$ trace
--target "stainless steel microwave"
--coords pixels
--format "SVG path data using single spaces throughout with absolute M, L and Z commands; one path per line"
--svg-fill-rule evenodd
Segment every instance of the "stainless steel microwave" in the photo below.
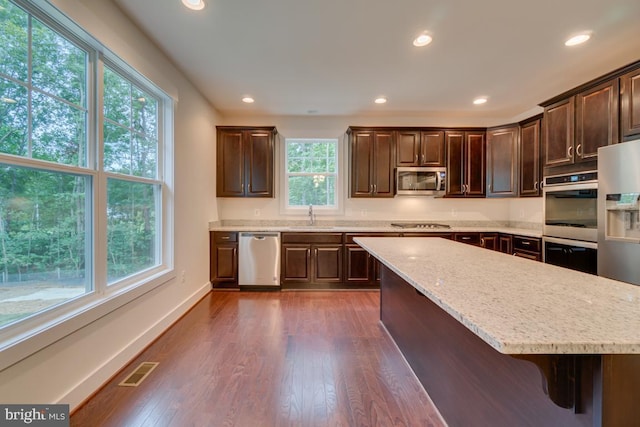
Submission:
M 445 192 L 446 178 L 446 168 L 442 167 L 398 167 L 396 170 L 396 195 L 444 196 Z

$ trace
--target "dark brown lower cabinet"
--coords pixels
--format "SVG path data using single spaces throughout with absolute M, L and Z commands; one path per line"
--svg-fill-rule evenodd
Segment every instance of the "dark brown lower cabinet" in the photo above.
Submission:
M 301 288 L 310 287 L 327 288 L 341 283 L 343 279 L 343 254 L 342 233 L 312 233 L 282 233 L 281 272 L 281 283 L 282 287 Z
M 537 238 L 520 236 L 513 236 L 512 241 L 513 251 L 513 255 L 537 261 L 542 261 L 541 246 L 541 239 Z
M 210 280 L 214 288 L 238 288 L 238 232 L 232 232 L 214 231 L 216 232 L 210 232 Z
M 512 235 L 508 234 L 500 234 L 499 237 L 499 241 L 498 250 L 503 253 L 510 254 L 512 253 Z
M 541 239 L 497 233 L 455 232 L 349 233 L 283 232 L 281 235 L 281 284 L 283 288 L 305 289 L 303 288 L 325 289 L 377 288 L 380 284 L 380 263 L 353 240 L 358 237 L 397 237 L 444 238 L 535 260 L 541 261 Z M 238 288 L 238 232 L 212 231 L 210 235 L 210 272 L 211 280 L 213 288 Z
M 486 249 L 493 250 L 497 250 L 499 249 L 498 242 L 498 234 L 496 233 L 481 233 L 480 238 L 480 246 Z
M 379 286 L 379 262 L 365 250 L 355 243 L 354 238 L 361 237 L 400 237 L 401 233 L 345 233 L 344 243 L 344 248 L 345 262 L 344 260 L 345 272 L 344 282 L 347 288 L 356 287 L 361 287 L 370 288 Z

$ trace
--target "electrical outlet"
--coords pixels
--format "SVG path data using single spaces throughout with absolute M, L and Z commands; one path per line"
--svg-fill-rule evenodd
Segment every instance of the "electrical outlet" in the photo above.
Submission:
M 367 211 L 366 209 L 362 209 L 361 211 L 361 215 L 362 217 L 366 217 L 367 215 Z
M 519 217 L 522 218 L 526 217 L 525 216 L 525 212 L 524 209 L 521 209 L 519 213 Z
M 260 209 L 254 209 L 254 216 L 258 217 L 259 215 L 260 217 L 261 213 Z

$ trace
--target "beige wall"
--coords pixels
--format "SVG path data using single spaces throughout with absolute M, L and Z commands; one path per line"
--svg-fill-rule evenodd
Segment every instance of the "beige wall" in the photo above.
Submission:
M 176 279 L 169 282 L 14 365 L 0 372 L 0 401 L 4 403 L 69 403 L 73 409 L 147 345 L 209 290 L 208 222 L 218 218 L 215 196 L 215 169 L 210 166 L 215 163 L 215 126 L 218 121 L 217 113 L 181 73 L 109 0 L 53 0 L 56 6 L 122 58 L 179 100 L 175 107 L 175 162 L 174 166 L 175 232 L 175 270 L 179 279 L 185 273 L 185 284 Z

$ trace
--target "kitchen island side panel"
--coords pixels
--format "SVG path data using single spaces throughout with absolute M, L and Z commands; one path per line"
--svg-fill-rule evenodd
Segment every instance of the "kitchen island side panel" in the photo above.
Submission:
M 599 425 L 593 423 L 593 405 L 583 401 L 580 415 L 573 410 L 558 407 L 543 391 L 544 378 L 536 365 L 528 361 L 520 360 L 496 351 L 388 268 L 382 265 L 381 300 L 381 320 L 450 427 L 475 425 L 500 426 L 556 426 L 561 427 Z

